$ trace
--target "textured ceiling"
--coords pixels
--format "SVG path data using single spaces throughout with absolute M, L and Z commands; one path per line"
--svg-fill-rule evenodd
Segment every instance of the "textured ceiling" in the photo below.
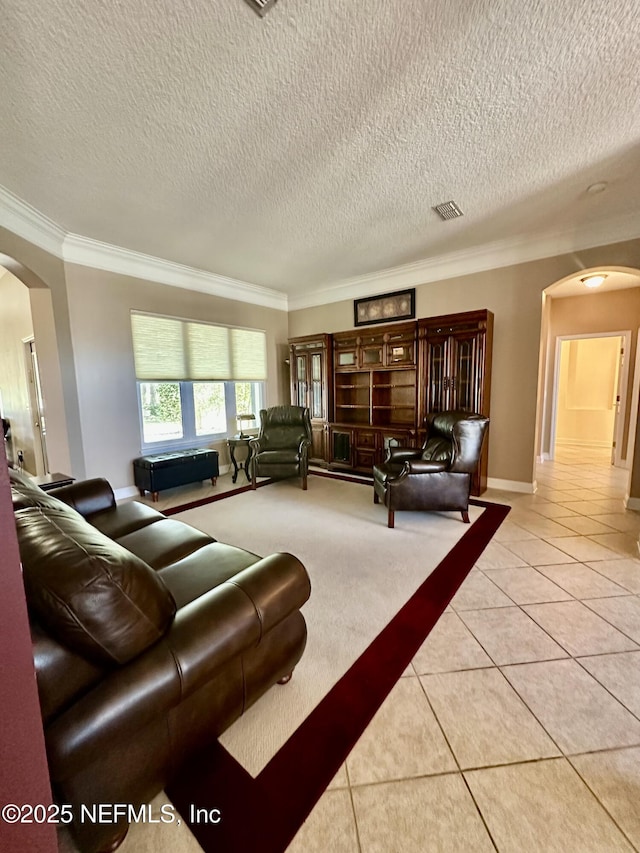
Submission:
M 366 2 L 281 0 L 263 20 L 242 0 L 143 0 L 131 3 L 88 0 L 2 0 L 3 49 L 0 55 L 0 184 L 69 232 L 294 295 L 383 269 L 532 233 L 576 232 L 637 213 L 640 235 L 640 18 L 637 0 L 377 0 Z M 466 216 L 443 223 L 431 207 L 454 198 Z M 606 192 L 590 196 L 587 185 L 607 180 Z

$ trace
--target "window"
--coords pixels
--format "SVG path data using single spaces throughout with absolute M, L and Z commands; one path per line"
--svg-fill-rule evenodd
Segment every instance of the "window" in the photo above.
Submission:
M 261 330 L 236 329 L 174 318 L 133 312 L 131 316 L 143 449 L 155 449 L 192 446 L 209 442 L 214 438 L 234 434 L 237 430 L 236 416 L 248 412 L 257 412 L 264 406 L 264 381 L 266 377 L 266 334 Z

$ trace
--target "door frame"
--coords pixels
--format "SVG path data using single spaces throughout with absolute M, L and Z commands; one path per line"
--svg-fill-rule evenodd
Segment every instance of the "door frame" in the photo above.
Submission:
M 30 414 L 33 437 L 34 454 L 36 466 L 36 475 L 43 476 L 48 473 L 48 460 L 46 444 L 46 426 L 43 432 L 42 423 L 46 424 L 42 394 L 42 385 L 38 367 L 37 350 L 35 343 L 35 337 L 32 335 L 22 339 L 27 375 Z
M 624 357 L 619 372 L 620 406 L 613 440 L 615 441 L 614 466 L 619 468 L 630 469 L 632 458 L 629 454 L 629 448 L 632 437 L 630 425 L 626 454 L 626 458 L 622 460 L 622 440 L 627 408 L 627 396 L 630 362 L 629 354 L 631 349 L 632 330 L 583 333 L 556 336 L 554 375 L 552 399 L 549 455 L 550 460 L 555 459 L 558 397 L 560 377 L 560 368 L 561 346 L 563 341 L 612 337 L 621 337 L 624 341 Z

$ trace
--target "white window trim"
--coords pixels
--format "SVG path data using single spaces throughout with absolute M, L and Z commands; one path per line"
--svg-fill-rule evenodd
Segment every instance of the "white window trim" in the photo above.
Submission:
M 225 392 L 225 408 L 227 415 L 227 428 L 225 432 L 213 433 L 199 436 L 195 434 L 195 416 L 193 394 L 185 394 L 184 386 L 195 384 L 188 380 L 183 381 L 175 380 L 180 387 L 180 395 L 183 429 L 187 423 L 194 427 L 193 436 L 184 434 L 182 438 L 157 442 L 144 442 L 144 426 L 140 388 L 140 384 L 148 380 L 136 380 L 136 393 L 138 409 L 141 450 L 142 454 L 149 454 L 183 450 L 208 446 L 214 443 L 220 443 L 237 434 L 236 409 L 234 388 L 236 380 L 224 380 Z M 260 399 L 255 403 L 258 410 L 265 406 L 266 381 L 254 381 L 252 385 L 258 386 L 257 394 Z

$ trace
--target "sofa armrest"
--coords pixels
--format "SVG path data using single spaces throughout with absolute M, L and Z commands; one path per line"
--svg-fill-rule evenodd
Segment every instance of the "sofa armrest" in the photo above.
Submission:
M 49 494 L 53 495 L 69 505 L 85 517 L 97 512 L 115 507 L 116 503 L 113 491 L 107 480 L 102 478 L 95 478 L 77 482 L 67 486 L 63 486 L 56 489 L 50 490 Z
M 311 589 L 309 577 L 302 563 L 293 555 L 286 553 L 277 553 L 264 558 L 240 572 L 227 582 L 239 588 L 251 601 L 259 620 L 261 628 L 261 636 L 305 603 L 310 595 Z
M 161 640 L 133 661 L 115 670 L 46 728 L 49 761 L 53 780 L 66 778 L 95 759 L 95 755 L 104 750 L 123 732 L 130 734 L 177 705 L 209 680 L 233 658 L 258 645 L 263 633 L 300 607 L 309 595 L 310 585 L 305 569 L 296 558 L 288 554 L 276 554 L 262 560 L 179 609 L 169 630 Z

